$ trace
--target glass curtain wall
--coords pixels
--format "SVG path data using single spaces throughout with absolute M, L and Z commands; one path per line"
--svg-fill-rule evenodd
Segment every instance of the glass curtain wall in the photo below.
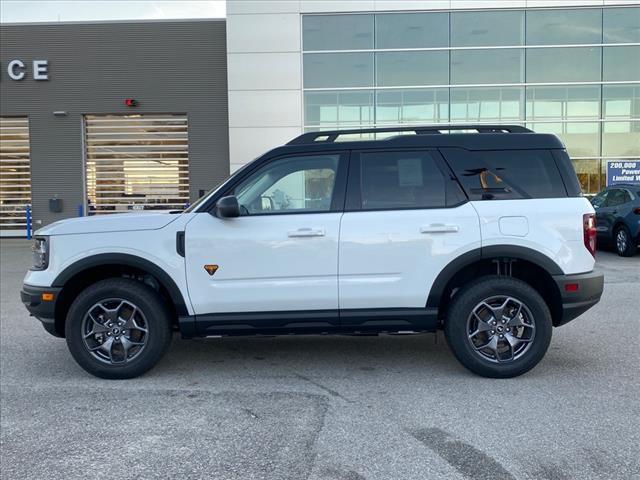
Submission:
M 524 125 L 536 131 L 558 134 L 565 143 L 573 159 L 584 191 L 593 194 L 605 185 L 604 173 L 607 160 L 640 159 L 640 6 L 601 8 L 556 8 L 550 9 L 302 15 L 303 52 L 304 121 L 306 130 L 313 130 L 406 124 L 466 123 L 504 123 Z

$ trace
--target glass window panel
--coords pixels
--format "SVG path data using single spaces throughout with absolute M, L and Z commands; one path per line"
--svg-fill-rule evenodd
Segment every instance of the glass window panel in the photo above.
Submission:
M 531 120 L 554 119 L 564 119 L 599 118 L 600 102 L 600 86 L 584 86 L 550 87 L 542 86 L 540 87 L 527 87 L 527 118 Z
M 603 79 L 606 81 L 640 81 L 640 46 L 621 46 L 619 47 L 605 47 L 603 55 Z
M 303 15 L 303 49 L 307 51 L 312 50 L 342 50 L 373 49 L 373 15 L 360 14 L 356 15 Z
M 361 168 L 362 206 L 363 210 L 380 209 L 418 208 L 441 207 L 445 206 L 445 180 L 435 161 L 428 152 L 385 152 L 361 153 Z
M 600 157 L 600 145 L 599 122 L 557 122 L 555 123 L 538 123 L 528 124 L 528 127 L 538 133 L 552 133 L 558 135 L 565 145 L 570 156 L 575 157 Z
M 529 10 L 526 14 L 526 44 L 531 45 L 552 45 L 593 44 L 601 43 L 602 39 L 601 9 L 547 9 L 543 10 Z
M 479 12 L 451 12 L 451 45 L 455 47 L 466 46 L 497 46 L 501 45 L 512 46 L 522 45 L 524 40 L 524 11 L 495 11 Z
M 382 49 L 399 48 L 428 48 L 447 47 L 449 40 L 449 28 L 448 13 L 396 13 L 392 14 L 376 14 L 376 48 Z
M 447 85 L 449 81 L 449 54 L 445 51 L 410 51 L 408 52 L 382 52 L 376 53 L 376 78 L 378 86 L 412 86 L 435 85 Z
M 603 122 L 603 156 L 608 157 L 613 157 L 622 156 L 626 157 L 633 156 L 640 156 L 640 121 L 629 121 L 625 122 Z
M 594 194 L 599 192 L 605 185 L 605 179 L 602 174 L 601 161 L 596 159 L 578 159 L 572 161 L 577 176 L 583 193 L 588 194 Z
M 489 88 L 482 87 L 465 89 L 455 88 L 451 90 L 451 122 L 515 121 L 524 120 L 524 89 L 519 87 Z
M 604 39 L 603 43 L 640 43 L 640 7 L 632 7 L 630 8 L 610 8 L 604 9 Z
M 238 199 L 243 215 L 257 215 L 264 214 L 330 211 L 333 189 L 340 155 L 335 155 L 324 155 L 293 157 L 284 158 L 271 162 L 254 173 L 235 188 L 234 192 Z
M 340 91 L 336 92 L 306 92 L 304 97 L 305 99 L 305 125 L 325 125 L 329 126 L 352 125 L 364 125 L 373 123 L 373 92 L 369 91 Z
M 568 82 L 589 81 L 600 81 L 601 74 L 600 57 L 600 47 L 570 47 L 568 48 L 536 48 L 527 50 L 527 82 L 534 83 Z
M 373 86 L 374 73 L 373 68 L 373 53 L 321 53 L 317 54 L 304 54 L 304 88 L 356 87 L 362 87 Z
M 604 118 L 613 118 L 617 117 L 634 118 L 640 118 L 640 85 L 605 85 L 603 88 L 603 114 Z
M 390 90 L 378 91 L 376 95 L 376 123 L 381 124 L 410 123 L 443 123 L 449 121 L 448 109 L 449 105 L 449 96 L 448 89 L 420 89 L 418 90 Z
M 463 50 L 451 52 L 451 84 L 457 84 L 518 83 L 524 81 L 523 65 L 523 51 L 519 49 L 495 49 L 490 50 Z

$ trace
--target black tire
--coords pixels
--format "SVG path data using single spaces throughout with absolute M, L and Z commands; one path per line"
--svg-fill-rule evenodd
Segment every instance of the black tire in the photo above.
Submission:
M 138 281 L 122 278 L 113 278 L 97 282 L 89 286 L 79 294 L 69 309 L 65 326 L 66 339 L 69 350 L 76 361 L 83 369 L 95 376 L 108 379 L 125 379 L 137 377 L 152 368 L 166 352 L 171 342 L 172 332 L 170 313 L 164 300 L 153 288 Z M 102 360 L 89 350 L 90 347 L 84 339 L 86 326 L 91 322 L 88 313 L 92 311 L 95 318 L 97 310 L 91 310 L 99 303 L 110 299 L 121 299 L 137 307 L 137 314 L 131 313 L 132 318 L 138 314 L 138 324 L 143 317 L 147 333 L 138 332 L 134 334 L 144 338 L 144 347 L 133 347 L 127 352 L 120 347 L 120 359 L 124 362 L 114 364 L 105 359 Z M 100 326 L 98 322 L 92 322 L 92 332 L 97 329 L 104 333 L 99 334 L 98 339 L 108 339 L 104 335 L 113 335 L 112 330 Z M 94 339 L 92 335 L 89 339 L 99 345 L 100 341 Z M 112 350 L 109 348 L 109 355 L 113 361 Z M 117 346 L 114 336 L 110 342 Z M 129 339 L 134 335 L 129 331 Z M 116 300 L 112 304 L 104 303 L 108 305 L 115 305 Z M 127 361 L 127 354 L 132 357 Z M 135 311 L 130 307 L 129 312 Z M 130 305 L 126 302 L 125 307 Z M 123 339 L 125 334 L 121 333 Z
M 627 257 L 631 257 L 635 255 L 637 251 L 637 247 L 636 242 L 632 237 L 630 232 L 626 225 L 620 225 L 615 229 L 614 234 L 613 241 L 615 249 L 619 256 Z M 619 236 L 623 237 L 620 242 L 619 240 Z
M 467 369 L 481 376 L 493 378 L 509 378 L 523 374 L 537 365 L 544 356 L 550 343 L 552 332 L 552 318 L 548 307 L 540 294 L 527 283 L 511 277 L 487 276 L 478 279 L 462 288 L 454 297 L 448 311 L 445 327 L 445 335 L 449 346 L 456 357 Z M 476 327 L 469 327 L 468 322 L 476 321 L 473 312 L 478 312 L 477 308 L 484 301 L 493 297 L 499 305 L 502 297 L 515 299 L 523 304 L 523 315 L 532 316 L 535 329 L 527 326 L 517 327 L 521 332 L 533 332 L 521 337 L 530 337 L 532 341 L 519 343 L 511 348 L 505 338 L 499 339 L 496 330 L 484 331 L 479 335 L 486 335 L 485 339 L 496 337 L 498 352 L 502 349 L 511 354 L 512 359 L 501 357 L 502 362 L 498 362 L 496 357 L 489 359 L 486 350 L 480 352 L 473 346 L 478 337 L 468 338 L 473 333 L 468 330 L 481 331 Z M 516 354 L 518 348 L 523 349 L 520 354 Z M 486 313 L 495 313 L 486 308 Z M 484 322 L 485 327 L 493 322 Z M 499 324 L 497 328 L 506 328 Z M 512 308 L 516 307 L 515 301 Z M 483 345 L 483 340 L 478 344 Z

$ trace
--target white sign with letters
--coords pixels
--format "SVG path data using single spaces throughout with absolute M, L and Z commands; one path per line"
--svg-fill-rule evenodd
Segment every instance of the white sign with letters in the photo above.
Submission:
M 33 60 L 30 64 L 19 59 L 14 59 L 7 62 L 5 71 L 9 79 L 17 81 L 27 78 L 29 74 L 34 80 L 42 81 L 43 80 L 49 80 L 49 64 L 48 60 Z

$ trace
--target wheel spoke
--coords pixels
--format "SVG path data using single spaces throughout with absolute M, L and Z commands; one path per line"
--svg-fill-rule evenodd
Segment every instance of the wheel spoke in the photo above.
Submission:
M 129 351 L 129 350 L 135 346 L 140 346 L 144 345 L 144 342 L 136 342 L 132 341 L 123 335 L 121 338 L 120 336 L 120 342 L 122 345 L 123 350 L 125 359 L 127 359 Z
M 99 333 L 103 333 L 109 331 L 109 328 L 106 327 L 102 324 L 96 319 L 95 318 L 91 312 L 89 312 L 88 315 L 92 322 L 92 330 L 88 333 L 84 335 L 85 340 L 86 339 L 94 335 Z

